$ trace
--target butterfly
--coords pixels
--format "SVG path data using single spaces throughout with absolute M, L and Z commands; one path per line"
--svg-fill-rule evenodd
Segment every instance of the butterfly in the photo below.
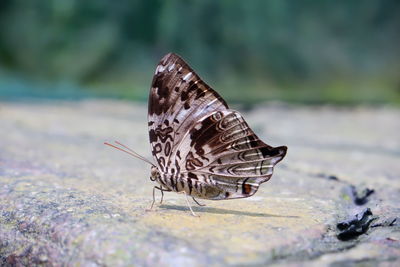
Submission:
M 214 200 L 234 199 L 250 197 L 256 193 L 261 183 L 268 181 L 272 176 L 274 166 L 285 157 L 287 146 L 272 147 L 260 140 L 250 128 L 240 113 L 230 108 L 222 97 L 202 80 L 182 58 L 172 52 L 163 57 L 156 68 L 150 91 L 148 106 L 148 118 L 149 138 L 153 156 L 155 163 L 152 163 L 120 143 L 116 143 L 152 165 L 150 179 L 158 183 L 153 189 L 153 198 L 152 209 L 155 199 L 155 190 L 160 190 L 162 194 L 161 203 L 165 192 L 171 191 L 185 194 L 187 203 L 193 215 L 195 215 L 188 200 L 187 196 L 191 196 L 196 203 L 201 205 L 195 198 Z

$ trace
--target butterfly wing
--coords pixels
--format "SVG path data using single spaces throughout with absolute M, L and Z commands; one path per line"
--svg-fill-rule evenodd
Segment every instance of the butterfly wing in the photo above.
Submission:
M 260 140 L 250 128 L 239 112 L 232 110 L 227 110 L 223 111 L 217 111 L 197 122 L 189 131 L 177 149 L 188 147 L 190 148 L 177 163 L 184 167 L 181 171 L 183 175 L 183 179 L 192 179 L 199 183 L 198 188 L 192 188 L 199 197 L 210 199 L 218 199 L 239 198 L 248 197 L 254 194 L 258 189 L 260 184 L 269 180 L 272 175 L 274 166 L 285 157 L 287 148 L 285 146 L 277 147 L 271 147 Z M 187 184 L 193 185 L 196 183 L 192 181 Z M 212 190 L 208 188 L 211 184 Z
M 194 123 L 206 115 L 216 110 L 226 110 L 228 107 L 226 103 L 219 95 L 200 79 L 200 77 L 176 54 L 170 53 L 163 58 L 158 65 L 153 79 L 149 97 L 148 114 L 149 134 L 151 147 L 153 156 L 160 171 L 167 173 L 173 173 L 179 171 L 179 165 L 175 165 L 176 162 L 171 160 L 171 158 L 180 157 L 181 151 L 176 148 Z
M 160 171 L 169 174 L 180 173 L 180 184 L 176 181 L 173 185 L 177 191 L 185 190 L 194 196 L 210 199 L 216 199 L 239 198 L 251 196 L 257 191 L 260 184 L 267 181 L 272 175 L 273 167 L 286 155 L 286 147 L 271 147 L 260 140 L 249 127 L 239 112 L 229 109 L 226 103 L 217 93 L 201 80 L 199 76 L 178 56 L 174 54 L 168 54 L 160 61 L 153 79 L 149 100 L 149 133 L 153 156 Z

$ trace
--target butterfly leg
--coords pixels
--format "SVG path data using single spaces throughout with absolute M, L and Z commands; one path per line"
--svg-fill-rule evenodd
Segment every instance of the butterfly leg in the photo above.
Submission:
M 159 190 L 161 191 L 161 197 L 160 204 L 162 204 L 164 195 L 164 191 L 163 190 Z
M 153 189 L 153 195 L 152 193 L 153 197 L 153 201 L 151 205 L 150 209 L 147 210 L 152 210 L 153 206 L 155 202 L 155 190 L 157 187 L 158 186 L 154 186 Z
M 160 188 L 158 187 L 156 188 L 160 190 L 162 195 L 161 196 L 160 204 L 162 204 L 164 195 L 164 192 L 168 192 L 173 191 L 169 189 L 165 189 L 161 187 Z
M 197 201 L 193 196 L 192 198 L 193 200 L 197 205 L 202 206 L 207 206 L 204 204 L 202 204 Z
M 189 208 L 193 216 L 198 217 L 200 217 L 193 212 L 195 211 L 193 211 L 188 199 L 187 194 L 185 191 L 182 191 L 185 196 L 186 201 Z
M 149 210 L 151 210 L 153 208 L 155 201 L 155 191 L 156 189 L 160 190 L 162 195 L 161 198 L 160 204 L 162 203 L 164 194 L 164 191 L 168 192 L 172 190 L 166 189 L 161 188 L 163 187 L 154 186 L 153 189 L 153 201 Z

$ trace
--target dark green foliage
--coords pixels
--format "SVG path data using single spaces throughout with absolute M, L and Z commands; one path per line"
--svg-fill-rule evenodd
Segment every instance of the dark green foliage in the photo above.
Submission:
M 1 0 L 0 5 L 0 68 L 19 75 L 47 81 L 66 81 L 92 87 L 93 95 L 145 97 L 157 61 L 168 52 L 177 52 L 197 69 L 200 75 L 228 98 L 249 102 L 264 99 L 280 99 L 292 101 L 371 102 L 400 102 L 400 52 L 400 2 L 395 0 L 374 1 L 344 0 L 333 1 L 323 0 L 218 1 L 206 0 L 189 1 L 177 0 L 116 1 L 98 0 L 57 0 L 47 1 Z M 249 93 L 242 99 L 244 87 Z

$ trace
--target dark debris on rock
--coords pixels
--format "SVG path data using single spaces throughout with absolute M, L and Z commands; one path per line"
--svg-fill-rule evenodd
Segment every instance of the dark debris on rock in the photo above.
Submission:
M 372 216 L 373 215 L 369 207 L 353 217 L 344 221 L 337 223 L 337 228 L 339 232 L 337 236 L 339 240 L 344 241 L 350 240 L 356 238 L 362 234 L 366 233 L 369 228 L 370 224 L 377 218 Z
M 357 189 L 355 186 L 351 185 L 350 187 L 351 193 L 352 198 L 354 203 L 355 204 L 360 206 L 366 204 L 369 200 L 369 196 L 375 192 L 375 190 L 373 189 L 366 188 L 360 192 Z

